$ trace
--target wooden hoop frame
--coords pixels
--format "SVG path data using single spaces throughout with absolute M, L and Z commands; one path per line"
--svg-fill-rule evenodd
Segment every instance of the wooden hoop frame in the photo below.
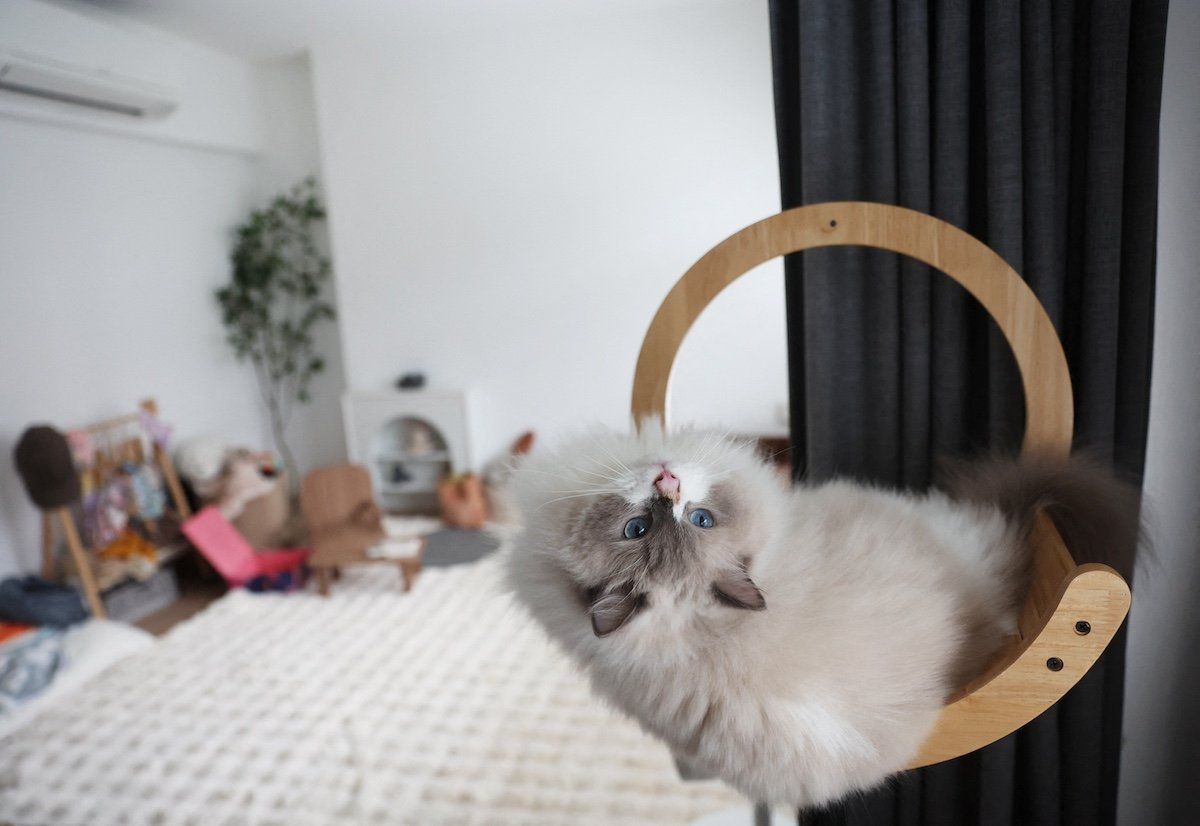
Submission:
M 970 234 L 931 216 L 901 207 L 865 202 L 829 202 L 792 209 L 759 221 L 727 238 L 699 259 L 672 288 L 659 308 L 644 339 L 635 371 L 631 409 L 635 423 L 658 417 L 666 424 L 670 376 L 679 347 L 698 316 L 727 285 L 757 266 L 776 257 L 814 248 L 837 246 L 867 246 L 903 254 L 938 269 L 965 288 L 988 311 L 1010 345 L 1020 371 L 1025 398 L 1026 426 L 1022 451 L 1065 456 L 1070 452 L 1073 427 L 1073 394 L 1065 354 L 1049 317 L 1026 283 L 999 255 Z M 1127 584 L 1111 567 L 1095 564 L 1076 565 L 1050 520 L 1042 514 L 1030 539 L 1034 552 L 1034 575 L 1019 624 L 1019 633 L 986 671 L 957 694 L 941 713 L 934 730 L 908 768 L 916 768 L 961 756 L 1006 736 L 1049 708 L 1090 669 L 1118 630 L 1128 611 L 1130 596 Z

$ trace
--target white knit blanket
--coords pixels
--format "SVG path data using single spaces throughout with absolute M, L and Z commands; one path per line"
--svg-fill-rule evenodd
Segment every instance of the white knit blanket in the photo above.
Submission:
M 681 824 L 738 801 L 725 786 L 679 782 L 666 749 L 590 696 L 584 680 L 499 590 L 498 562 L 492 558 L 473 565 L 425 571 L 410 594 L 400 593 L 393 565 L 349 568 L 328 599 L 311 594 L 265 595 L 233 592 L 147 650 L 122 661 L 64 698 L 0 745 L 0 821 L 22 824 L 382 824 Z

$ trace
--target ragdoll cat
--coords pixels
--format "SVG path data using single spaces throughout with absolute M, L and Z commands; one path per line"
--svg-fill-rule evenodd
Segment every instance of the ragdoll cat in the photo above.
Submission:
M 521 521 L 512 541 L 508 575 L 518 599 L 589 675 L 594 690 L 669 744 L 679 763 L 694 775 L 716 775 L 755 800 L 798 806 L 820 805 L 878 784 L 913 759 L 949 694 L 980 670 L 1015 627 L 1030 573 L 1026 532 L 1037 506 L 1063 504 L 1067 523 L 1082 527 L 1070 542 L 1133 547 L 1138 524 L 1129 491 L 1095 469 L 1057 460 L 990 463 L 963 472 L 952 494 L 909 495 L 842 481 L 793 489 L 746 446 L 717 434 L 683 430 L 665 437 L 659 427 L 647 426 L 639 437 L 598 432 L 524 459 L 510 483 Z

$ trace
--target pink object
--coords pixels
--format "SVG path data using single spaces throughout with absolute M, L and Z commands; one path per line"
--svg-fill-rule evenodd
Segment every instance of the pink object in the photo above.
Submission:
M 66 437 L 71 448 L 76 465 L 81 468 L 90 468 L 95 458 L 95 448 L 91 433 L 85 430 L 75 430 L 66 432 Z
M 663 471 L 658 476 L 655 480 L 654 484 L 659 493 L 673 501 L 678 502 L 680 495 L 680 482 L 678 478 L 664 467 Z
M 232 587 L 240 587 L 259 576 L 268 576 L 298 569 L 304 564 L 311 552 L 307 549 L 281 550 L 257 552 L 216 507 L 208 506 L 183 523 L 182 530 L 192 543 Z

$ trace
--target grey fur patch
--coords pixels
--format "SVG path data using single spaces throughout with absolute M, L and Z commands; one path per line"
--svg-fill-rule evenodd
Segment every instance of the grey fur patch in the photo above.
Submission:
M 745 570 L 739 570 L 726 572 L 712 583 L 712 593 L 717 600 L 727 606 L 739 609 L 758 611 L 767 609 L 766 602 L 761 592 Z
M 635 593 L 632 582 L 627 582 L 605 591 L 593 589 L 590 613 L 593 630 L 597 637 L 603 637 L 617 630 L 647 603 L 646 594 Z

